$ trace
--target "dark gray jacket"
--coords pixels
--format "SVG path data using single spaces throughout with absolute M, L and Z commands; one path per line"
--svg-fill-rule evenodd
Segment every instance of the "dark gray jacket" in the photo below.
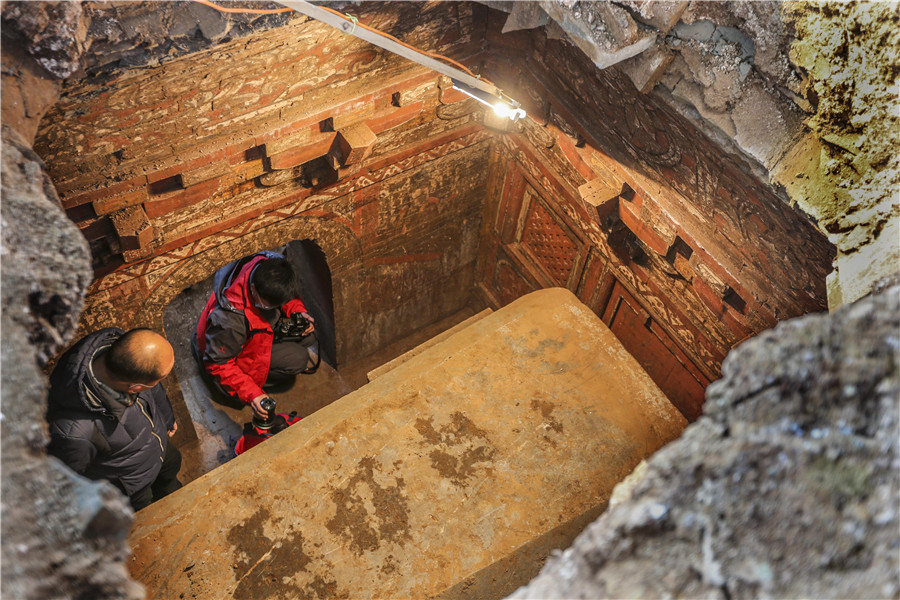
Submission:
M 50 391 L 47 418 L 50 425 L 51 441 L 47 452 L 59 458 L 75 471 L 91 479 L 105 479 L 117 484 L 130 496 L 153 482 L 159 473 L 168 441 L 167 432 L 173 428 L 175 419 L 169 400 L 161 384 L 139 393 L 135 402 L 124 410 L 118 419 L 104 404 L 97 402 L 88 395 L 85 387 L 91 359 L 99 348 L 110 344 L 124 333 L 120 328 L 106 328 L 90 334 L 78 342 L 61 357 L 50 378 Z

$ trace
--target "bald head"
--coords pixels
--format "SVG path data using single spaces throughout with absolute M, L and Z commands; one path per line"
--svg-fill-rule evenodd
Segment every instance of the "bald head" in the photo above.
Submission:
M 152 330 L 140 328 L 132 330 L 124 334 L 114 342 L 106 356 L 106 367 L 109 374 L 119 382 L 131 384 L 154 385 L 168 375 L 174 365 L 174 351 L 166 339 Z

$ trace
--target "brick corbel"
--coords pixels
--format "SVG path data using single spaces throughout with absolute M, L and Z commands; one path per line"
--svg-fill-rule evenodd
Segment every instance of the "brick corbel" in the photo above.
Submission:
M 293 169 L 285 169 L 264 173 L 259 176 L 258 180 L 260 184 L 266 187 L 276 186 L 291 180 L 297 177 Z
M 304 146 L 300 146 L 269 156 L 269 165 L 270 169 L 275 170 L 287 169 L 298 166 L 319 157 L 326 155 L 331 149 L 337 134 L 336 132 L 328 132 L 320 140 L 310 145 Z
M 440 104 L 445 105 L 456 103 L 467 99 L 469 96 L 454 88 L 450 77 L 442 76 L 438 80 L 439 100 Z
M 114 213 L 110 217 L 120 242 L 121 248 L 126 251 L 148 249 L 154 237 L 154 230 L 145 211 L 141 205 L 127 207 Z
M 668 218 L 649 202 L 645 201 L 641 196 L 635 195 L 631 201 L 623 198 L 618 202 L 618 213 L 621 220 L 636 236 L 645 245 L 659 255 L 665 257 L 674 243 L 677 236 L 677 231 L 673 224 L 669 222 Z
M 578 192 L 585 203 L 594 208 L 601 222 L 605 220 L 609 215 L 618 210 L 619 197 L 622 191 L 622 184 L 619 182 L 611 182 L 598 177 L 578 187 Z
M 147 200 L 144 204 L 145 213 L 151 218 L 155 218 L 209 198 L 218 191 L 220 182 L 218 177 L 190 187 L 183 190 L 177 190 L 159 195 Z
M 223 159 L 215 160 L 191 170 L 185 171 L 180 174 L 183 187 L 188 188 L 199 183 L 220 177 L 228 173 L 231 169 L 227 160 Z
M 366 120 L 366 123 L 376 135 L 392 128 L 403 124 L 411 120 L 420 114 L 424 107 L 424 101 L 418 101 L 405 106 L 396 108 L 390 113 L 384 116 L 377 117 Z
M 352 111 L 342 111 L 331 116 L 334 130 L 338 131 L 349 127 L 362 121 L 374 118 L 377 116 L 375 102 L 366 102 L 363 106 Z
M 121 194 L 101 197 L 92 202 L 93 207 L 97 215 L 110 214 L 118 212 L 129 207 L 140 205 L 148 199 L 148 193 L 147 188 L 143 186 Z
M 337 141 L 341 154 L 342 159 L 341 162 L 343 166 L 353 165 L 361 162 L 369 156 L 377 140 L 376 134 L 364 123 L 358 123 L 338 131 Z
M 297 132 L 287 136 L 267 141 L 262 144 L 264 149 L 265 155 L 271 157 L 287 151 L 312 145 L 320 144 L 326 141 L 330 141 L 334 136 L 334 131 L 321 131 L 319 122 L 305 126 Z
M 693 254 L 689 260 L 695 274 L 701 280 L 714 292 L 719 299 L 722 299 L 732 291 L 731 286 L 720 277 L 708 266 L 698 258 L 697 254 Z

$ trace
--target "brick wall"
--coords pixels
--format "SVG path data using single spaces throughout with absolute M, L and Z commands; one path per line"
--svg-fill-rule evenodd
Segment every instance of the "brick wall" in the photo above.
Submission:
M 379 138 L 373 153 L 392 142 L 382 135 L 420 115 L 426 102 L 436 102 L 436 75 L 422 68 L 410 69 L 409 62 L 321 24 L 297 22 L 264 34 L 245 38 L 156 67 L 124 72 L 112 81 L 83 79 L 67 86 L 60 102 L 43 122 L 35 147 L 47 163 L 65 209 L 93 245 L 95 269 L 100 276 L 122 266 L 184 245 L 265 212 L 309 193 L 297 181 L 310 178 L 301 166 L 318 157 L 344 158 L 341 176 L 347 176 L 360 162 L 341 146 L 342 130 L 363 124 Z M 376 25 L 389 19 L 394 27 L 406 27 L 409 39 L 435 38 L 438 52 L 466 54 L 472 38 L 462 37 L 457 22 L 472 20 L 464 8 L 432 6 L 423 11 L 402 5 L 371 9 L 365 18 Z M 114 226 L 116 212 L 140 205 L 143 235 Z
M 329 258 L 336 273 L 372 271 L 372 282 L 359 281 L 375 290 L 385 277 L 410 277 L 427 286 L 471 272 L 475 257 L 454 247 L 478 230 L 480 172 L 462 166 L 484 154 L 485 133 L 478 134 L 469 114 L 449 119 L 435 116 L 444 103 L 436 74 L 316 22 L 294 22 L 284 27 L 248 37 L 151 68 L 123 72 L 113 80 L 84 79 L 67 86 L 62 99 L 43 122 L 35 148 L 47 162 L 64 207 L 92 245 L 96 280 L 91 288 L 81 329 L 88 330 L 107 324 L 161 323 L 160 284 L 168 290 L 172 272 L 190 263 L 191 276 L 180 281 L 185 285 L 201 279 L 242 249 L 203 259 L 217 247 L 226 244 L 249 251 L 277 245 L 261 233 L 284 220 L 323 221 L 301 229 L 343 228 L 354 242 L 333 242 Z M 473 40 L 460 34 L 462 23 L 471 31 L 471 12 L 464 6 L 430 6 L 423 9 L 391 5 L 367 10 L 366 22 L 403 28 L 410 41 L 429 42 L 440 52 L 466 54 Z M 374 338 L 359 351 L 403 334 L 367 323 L 366 330 Z M 461 300 L 456 297 L 433 311 L 415 312 L 423 318 L 442 316 Z M 409 296 L 393 300 L 403 306 L 422 292 L 406 286 Z M 356 264 L 344 255 L 346 245 L 357 245 Z M 426 278 L 417 273 L 422 269 L 433 273 Z

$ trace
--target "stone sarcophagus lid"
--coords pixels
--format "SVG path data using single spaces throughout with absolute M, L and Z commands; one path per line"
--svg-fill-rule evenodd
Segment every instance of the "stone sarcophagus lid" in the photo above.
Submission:
M 537 290 L 476 322 L 290 428 L 137 514 L 130 538 L 132 576 L 146 586 L 149 598 L 500 598 L 535 575 L 545 557 L 555 548 L 563 548 L 604 509 L 614 486 L 643 459 L 680 434 L 686 421 L 598 318 L 565 289 Z

